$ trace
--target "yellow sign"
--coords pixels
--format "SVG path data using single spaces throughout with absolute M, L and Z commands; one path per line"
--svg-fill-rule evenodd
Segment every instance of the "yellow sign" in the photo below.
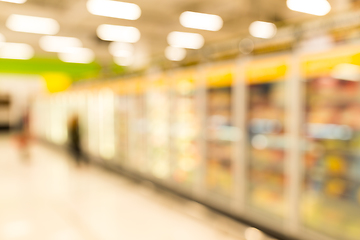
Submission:
M 282 57 L 262 59 L 251 62 L 246 68 L 246 77 L 247 81 L 251 84 L 259 83 L 263 83 L 267 82 L 274 81 L 284 80 L 289 68 L 288 66 L 289 64 L 287 55 Z
M 64 91 L 68 89 L 71 85 L 72 84 L 72 80 L 70 76 L 64 73 L 56 72 L 48 72 L 48 73 L 41 74 L 46 83 L 47 89 L 48 89 L 50 93 L 54 93 Z
M 349 64 L 360 65 L 360 47 L 350 46 L 346 46 L 344 47 L 340 47 L 333 50 L 327 52 L 309 55 L 303 57 L 302 62 L 302 71 L 305 77 L 317 77 L 331 74 L 332 70 L 337 66 L 344 63 Z
M 192 70 L 188 70 L 177 72 L 175 73 L 173 77 L 174 77 L 175 90 L 181 93 L 189 92 L 194 90 L 196 86 L 196 73 L 195 69 L 190 69 Z
M 228 87 L 232 85 L 234 76 L 235 66 L 236 65 L 230 64 L 226 64 L 228 65 L 223 65 L 215 67 L 210 67 L 206 72 L 207 86 L 211 88 L 215 88 Z

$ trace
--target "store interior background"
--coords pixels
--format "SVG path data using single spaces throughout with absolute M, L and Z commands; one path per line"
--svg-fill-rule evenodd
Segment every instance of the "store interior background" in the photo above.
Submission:
M 358 118 L 360 114 L 360 0 L 133 0 L 128 3 L 115 0 L 0 0 L 0 129 L 5 129 L 4 134 L 17 134 L 25 114 L 30 113 L 33 140 L 65 149 L 69 140 L 68 130 L 69 120 L 76 115 L 79 119 L 83 136 L 81 144 L 87 157 L 100 165 L 121 170 L 213 208 L 234 218 L 243 220 L 279 238 L 321 240 L 341 239 L 352 240 L 360 239 L 360 126 Z M 248 240 L 260 240 L 256 234 Z

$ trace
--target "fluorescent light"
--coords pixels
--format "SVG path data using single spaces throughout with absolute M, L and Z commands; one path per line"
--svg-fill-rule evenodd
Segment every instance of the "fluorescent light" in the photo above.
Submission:
M 204 39 L 202 35 L 195 33 L 181 32 L 175 31 L 173 32 L 172 32 L 168 35 L 167 40 L 170 46 L 180 48 L 196 49 L 200 49 L 204 44 Z
M 38 17 L 21 15 L 16 14 L 12 14 L 7 20 L 6 25 L 9 29 L 18 32 L 34 33 L 39 34 L 45 34 L 52 35 L 58 33 L 60 27 L 57 21 L 53 19 L 49 18 Z
M 44 36 L 42 37 L 41 37 L 39 42 L 40 46 L 44 51 L 51 52 L 63 52 L 67 50 L 67 48 L 72 47 L 82 47 L 82 42 L 78 39 L 73 37 L 53 36 Z
M 250 34 L 255 37 L 260 38 L 268 39 L 274 37 L 276 34 L 277 30 L 276 26 L 272 23 L 260 21 L 256 21 L 252 23 L 249 28 Z
M 86 48 L 68 48 L 67 51 L 64 52 L 60 52 L 58 55 L 61 61 L 65 62 L 74 63 L 80 63 L 85 64 L 93 62 L 95 58 L 94 52 L 90 49 Z
M 116 18 L 131 20 L 135 20 L 138 19 L 141 15 L 141 10 L 139 6 L 133 3 L 129 3 L 116 1 L 106 0 L 88 0 L 87 4 L 87 8 L 89 12 L 95 15 Z
M 131 57 L 114 57 L 114 61 L 117 65 L 122 66 L 129 66 L 133 64 L 134 63 L 134 59 Z
M 203 30 L 214 31 L 218 31 L 222 28 L 223 24 L 223 22 L 222 18 L 216 15 L 201 13 L 186 11 L 187 12 L 183 12 L 180 16 L 180 22 L 182 26 L 189 28 L 199 29 Z
M 115 57 L 130 57 L 133 55 L 134 51 L 134 47 L 133 45 L 129 43 L 117 42 L 111 42 L 109 46 L 109 52 Z
M 141 35 L 139 30 L 137 28 L 128 26 L 111 25 L 107 24 L 101 24 L 97 29 L 97 34 L 100 39 L 107 41 L 114 41 L 123 42 L 134 43 L 138 41 L 139 41 Z
M 329 13 L 331 9 L 331 7 L 330 3 L 326 0 L 287 0 L 287 4 L 288 8 L 294 11 L 310 14 L 312 15 L 323 16 Z
M 180 48 L 168 46 L 165 50 L 165 54 L 166 58 L 172 61 L 179 61 L 183 60 L 186 56 L 186 50 L 182 48 Z
M 30 45 L 22 43 L 4 43 L 1 45 L 0 52 L 0 58 L 13 59 L 17 59 L 26 60 L 32 58 L 34 55 L 34 51 L 32 47 Z
M 5 2 L 14 3 L 18 4 L 22 4 L 26 2 L 28 0 L 0 0 L 0 1 Z

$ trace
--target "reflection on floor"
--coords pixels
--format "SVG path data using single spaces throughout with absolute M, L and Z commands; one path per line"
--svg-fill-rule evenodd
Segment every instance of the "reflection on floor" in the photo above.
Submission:
M 64 154 L 39 144 L 33 144 L 31 150 L 31 158 L 29 163 L 23 162 L 16 148 L 16 144 L 13 137 L 0 137 L 0 240 L 7 240 L 141 240 L 216 240 L 244 239 L 244 231 L 247 227 L 225 217 L 217 215 L 198 204 L 185 200 L 167 193 L 156 191 L 146 184 L 136 184 L 122 177 L 95 167 L 86 167 L 76 168 L 68 157 Z

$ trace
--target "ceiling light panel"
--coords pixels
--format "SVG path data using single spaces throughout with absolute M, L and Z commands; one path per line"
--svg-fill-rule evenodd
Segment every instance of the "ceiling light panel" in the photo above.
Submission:
M 7 2 L 11 3 L 22 4 L 26 2 L 28 0 L 0 0 L 0 2 Z
M 213 31 L 218 31 L 222 28 L 223 24 L 223 21 L 221 17 L 216 15 L 201 13 L 186 11 L 187 12 L 183 12 L 180 16 L 180 22 L 182 26 L 189 28 L 204 30 Z
M 134 62 L 134 58 L 132 57 L 114 57 L 114 61 L 117 65 L 122 66 L 131 66 Z
M 109 46 L 109 52 L 115 57 L 129 57 L 133 56 L 134 52 L 134 47 L 133 45 L 129 43 L 119 42 L 111 42 Z
M 0 52 L 0 58 L 11 59 L 19 59 L 24 60 L 31 59 L 34 55 L 34 50 L 30 45 L 22 43 L 4 43 L 1 45 Z
M 88 0 L 87 4 L 87 8 L 89 12 L 95 15 L 115 18 L 131 20 L 135 20 L 139 18 L 141 15 L 141 10 L 139 6 L 133 3 L 129 3 L 109 0 Z
M 57 21 L 53 19 L 40 17 L 13 14 L 12 13 L 7 20 L 6 25 L 9 29 L 18 32 L 22 32 L 40 34 L 52 35 L 58 33 L 60 28 L 60 27 Z
M 259 21 L 255 21 L 250 25 L 249 30 L 250 34 L 254 37 L 258 38 L 269 39 L 275 36 L 277 31 L 275 24 L 267 22 Z
M 61 61 L 71 63 L 78 63 L 85 64 L 93 62 L 95 58 L 95 54 L 94 53 L 91 49 L 85 48 L 68 48 L 66 52 L 62 52 L 58 55 Z
M 330 3 L 326 0 L 287 0 L 287 4 L 288 8 L 294 11 L 310 14 L 312 15 L 323 16 L 329 13 L 331 9 L 331 7 Z
M 139 30 L 135 27 L 123 26 L 116 25 L 102 24 L 97 29 L 97 34 L 100 39 L 107 41 L 112 41 L 123 42 L 134 43 L 138 41 L 139 41 L 141 35 Z
M 203 36 L 197 33 L 193 33 L 183 32 L 173 31 L 175 32 L 172 32 L 168 35 L 167 40 L 170 46 L 180 48 L 195 49 L 199 49 L 203 46 L 205 41 L 204 40 Z
M 182 48 L 178 48 L 169 46 L 165 49 L 165 54 L 166 58 L 172 61 L 179 61 L 183 60 L 186 56 L 186 50 Z
M 53 36 L 44 36 L 40 38 L 39 44 L 41 48 L 45 51 L 50 52 L 66 52 L 68 48 L 78 47 L 82 47 L 82 42 L 78 39 L 73 37 Z

